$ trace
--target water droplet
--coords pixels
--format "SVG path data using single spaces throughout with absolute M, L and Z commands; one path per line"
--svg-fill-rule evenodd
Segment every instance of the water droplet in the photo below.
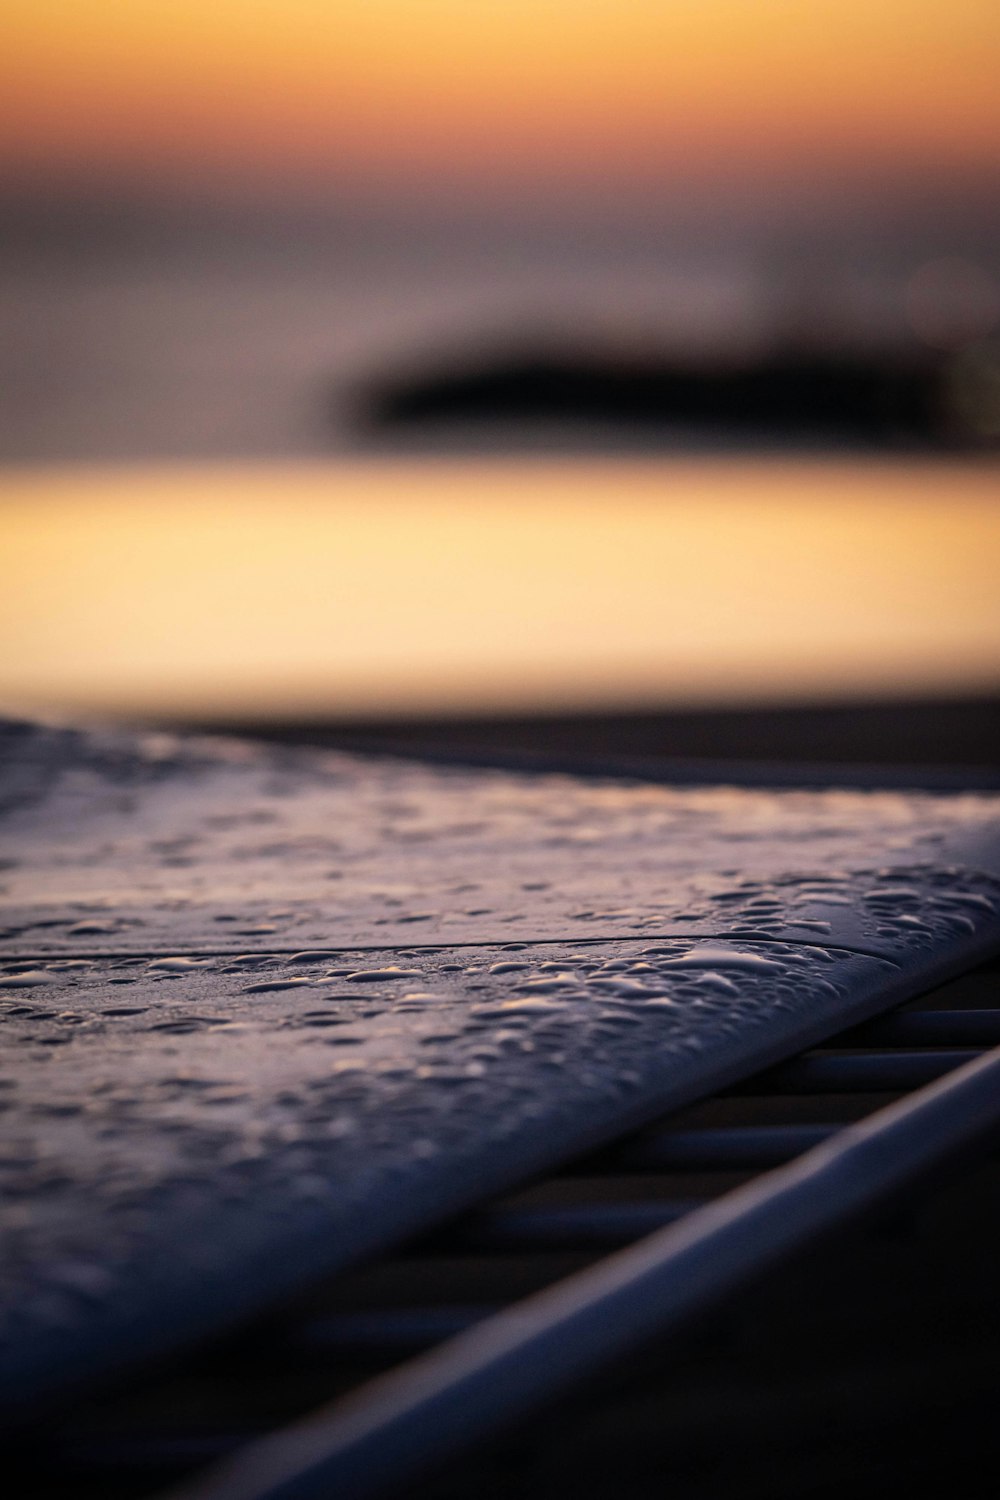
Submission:
M 663 960 L 661 970 L 719 968 L 724 967 L 756 972 L 777 971 L 781 969 L 781 962 L 756 954 L 729 950 L 706 945 L 681 957 Z
M 149 970 L 158 970 L 182 973 L 202 968 L 211 964 L 212 959 L 199 959 L 181 956 L 157 959 L 148 964 Z
M 605 978 L 595 975 L 589 983 L 592 988 L 599 991 L 602 995 L 607 994 L 638 998 L 662 994 L 662 989 L 650 988 L 648 984 L 622 976 L 617 976 Z
M 370 970 L 362 970 L 349 973 L 346 977 L 349 982 L 361 983 L 376 982 L 423 977 L 420 970 L 403 968 L 394 966 L 389 966 Z
M 520 982 L 517 987 L 519 991 L 529 991 L 533 993 L 542 993 L 555 992 L 578 988 L 581 982 L 575 975 L 565 972 L 543 978 L 532 979 Z
M 712 970 L 708 970 L 696 976 L 696 981 L 699 985 L 734 994 L 738 993 L 738 987 L 733 980 Z
M 316 978 L 304 976 L 296 976 L 287 978 L 277 978 L 270 980 L 262 981 L 244 988 L 244 993 L 250 994 L 310 987 L 317 983 Z

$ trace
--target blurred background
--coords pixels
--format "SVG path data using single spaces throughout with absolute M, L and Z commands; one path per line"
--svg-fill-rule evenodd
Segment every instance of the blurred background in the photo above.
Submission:
M 1000 769 L 1000 17 L 994 0 L 569 0 L 130 0 L 7 0 L 0 51 L 0 537 L 0 697 L 7 708 L 243 729 L 296 739 L 583 763 L 826 760 Z

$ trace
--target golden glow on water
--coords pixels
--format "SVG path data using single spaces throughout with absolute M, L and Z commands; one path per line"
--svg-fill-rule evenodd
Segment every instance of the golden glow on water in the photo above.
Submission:
M 811 698 L 844 694 L 959 690 L 1000 684 L 1000 474 L 997 465 L 715 461 L 588 462 L 387 462 L 309 466 L 18 470 L 0 479 L 3 588 L 0 592 L 0 693 L 9 706 L 190 713 L 364 713 Z

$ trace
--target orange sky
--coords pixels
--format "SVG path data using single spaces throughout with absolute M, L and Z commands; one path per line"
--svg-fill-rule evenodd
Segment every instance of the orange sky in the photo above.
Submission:
M 233 181 L 317 181 L 346 177 L 391 184 L 409 177 L 587 183 L 595 178 L 638 182 L 664 176 L 857 174 L 994 173 L 1000 138 L 1000 6 L 996 0 L 210 0 L 6 0 L 0 50 L 0 163 L 14 173 L 92 174 L 97 171 L 189 179 L 226 173 Z

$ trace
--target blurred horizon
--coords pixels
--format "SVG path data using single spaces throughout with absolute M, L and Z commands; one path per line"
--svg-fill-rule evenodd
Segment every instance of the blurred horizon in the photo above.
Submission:
M 671 357 L 751 358 L 778 341 L 867 349 L 955 346 L 992 335 L 1000 320 L 1000 8 L 986 0 L 646 0 L 345 0 L 333 8 L 321 0 L 138 0 L 124 8 L 89 0 L 16 0 L 6 8 L 0 74 L 0 461 L 317 456 L 350 448 L 357 390 L 448 359 L 491 359 L 504 341 L 571 343 Z
M 30 706 L 235 717 L 562 711 L 1000 692 L 1000 87 L 1000 7 L 987 0 L 389 0 L 169 0 L 12 0 L 0 60 L 0 501 L 7 564 L 1 692 Z
M 405 204 L 338 212 L 330 207 L 222 205 L 167 195 L 121 199 L 48 197 L 40 191 L 9 206 L 0 246 L 0 462 L 323 456 L 355 449 L 371 436 L 358 430 L 358 400 L 367 390 L 455 363 L 473 368 L 522 347 L 610 360 L 754 361 L 782 343 L 824 352 L 947 356 L 991 336 L 1000 320 L 1000 193 L 996 201 L 997 233 L 938 213 L 894 229 L 879 222 L 784 224 L 762 213 L 747 228 L 720 221 L 606 223 L 529 213 L 498 225 L 484 209 L 415 216 Z M 524 425 L 503 435 L 507 448 L 532 444 Z

